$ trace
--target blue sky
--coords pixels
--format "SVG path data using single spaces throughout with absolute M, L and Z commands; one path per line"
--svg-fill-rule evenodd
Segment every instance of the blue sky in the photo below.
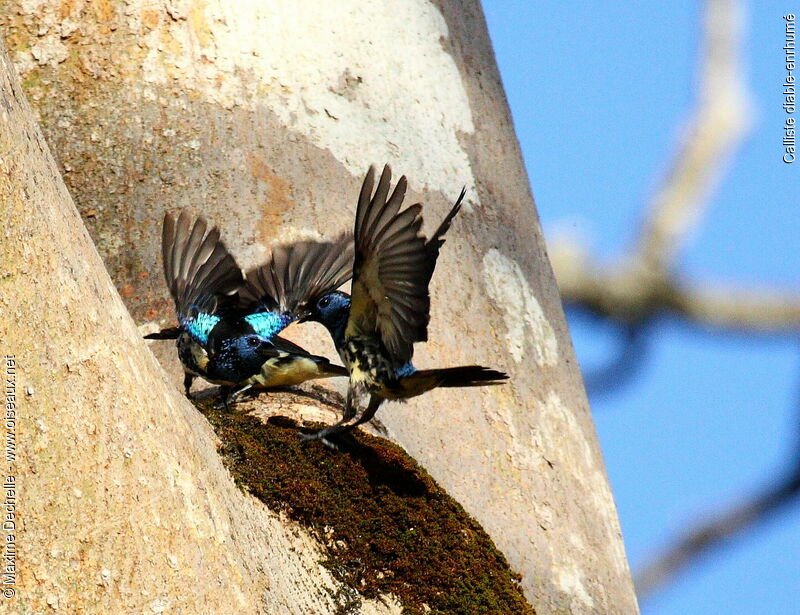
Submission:
M 642 212 L 674 149 L 693 102 L 702 4 L 694 2 L 578 3 L 483 0 L 484 9 L 545 234 L 566 228 L 583 235 L 597 256 L 610 260 L 632 244 Z M 680 528 L 762 486 L 785 465 L 800 427 L 800 341 L 719 334 L 669 319 L 655 330 L 644 365 L 632 383 L 616 391 L 592 399 L 595 420 L 619 510 L 629 558 L 634 569 Z M 800 11 L 799 3 L 772 2 L 746 6 L 745 59 L 753 107 L 751 130 L 715 192 L 705 221 L 681 255 L 679 273 L 692 279 L 800 290 L 800 160 L 792 165 L 781 163 L 782 147 L 783 13 Z M 672 587 L 641 605 L 647 615 L 798 613 L 800 589 L 800 502 L 691 568 Z M 601 364 L 616 339 L 600 325 L 570 314 L 572 333 L 580 361 L 586 367 Z

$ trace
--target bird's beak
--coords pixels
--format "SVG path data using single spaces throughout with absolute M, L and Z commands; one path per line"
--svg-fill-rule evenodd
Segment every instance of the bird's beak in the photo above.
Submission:
M 259 347 L 259 354 L 266 357 L 274 356 L 274 346 L 272 343 L 266 342 Z

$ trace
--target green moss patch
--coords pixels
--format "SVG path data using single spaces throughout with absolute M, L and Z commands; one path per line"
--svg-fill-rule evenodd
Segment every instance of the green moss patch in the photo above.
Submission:
M 243 412 L 230 413 L 213 408 L 213 399 L 196 403 L 222 441 L 221 454 L 237 483 L 274 510 L 282 511 L 308 529 L 322 542 L 329 558 L 324 564 L 343 583 L 369 599 L 387 593 L 397 596 L 407 613 L 505 615 L 534 613 L 522 595 L 518 577 L 482 528 L 399 447 L 383 439 L 356 431 L 354 441 L 344 452 L 332 451 L 319 442 L 302 442 L 298 435 L 299 427 L 291 418 L 273 417 L 266 422 Z

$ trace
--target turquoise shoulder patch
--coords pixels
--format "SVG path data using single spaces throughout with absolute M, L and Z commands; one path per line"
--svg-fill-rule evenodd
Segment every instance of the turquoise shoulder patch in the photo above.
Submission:
M 401 378 L 407 377 L 411 375 L 417 371 L 411 362 L 409 362 L 397 369 L 395 372 L 396 377 Z
M 206 345 L 208 341 L 209 334 L 220 320 L 219 316 L 200 313 L 195 317 L 187 320 L 185 327 L 194 339 L 201 344 Z
M 284 314 L 279 314 L 272 312 L 259 312 L 246 316 L 244 319 L 253 329 L 257 334 L 266 339 L 270 339 L 291 323 L 293 319 L 291 316 Z

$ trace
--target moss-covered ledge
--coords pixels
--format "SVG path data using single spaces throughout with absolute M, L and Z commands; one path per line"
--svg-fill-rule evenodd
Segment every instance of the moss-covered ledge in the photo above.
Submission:
M 318 442 L 302 442 L 298 435 L 299 429 L 314 426 L 273 408 L 331 405 L 330 393 L 318 386 L 309 391 L 287 391 L 264 393 L 259 400 L 244 400 L 230 412 L 215 408 L 215 398 L 196 400 L 195 405 L 206 416 L 220 440 L 220 454 L 238 485 L 275 511 L 282 511 L 318 538 L 328 559 L 324 563 L 339 581 L 354 590 L 352 599 L 343 601 L 342 613 L 358 612 L 359 596 L 373 598 L 392 593 L 402 605 L 405 614 L 533 615 L 533 609 L 525 600 L 517 576 L 481 526 L 396 444 L 358 430 L 352 444 L 341 452 L 333 451 Z M 272 408 L 266 416 L 264 406 Z

